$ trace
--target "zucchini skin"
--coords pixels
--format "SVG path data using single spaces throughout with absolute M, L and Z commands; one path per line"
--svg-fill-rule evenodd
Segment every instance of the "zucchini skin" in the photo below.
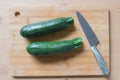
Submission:
M 65 17 L 67 18 L 63 17 L 59 17 L 61 18 L 58 18 L 46 21 L 40 22 L 29 24 L 25 26 L 22 27 L 20 31 L 20 34 L 24 37 L 28 38 L 32 38 L 40 36 L 47 35 L 47 34 L 59 31 L 71 26 L 74 24 L 74 21 L 72 17 Z
M 58 41 L 56 42 L 32 42 L 28 45 L 26 49 L 27 49 L 28 53 L 32 55 L 35 55 L 38 56 L 36 55 L 41 56 L 47 56 L 52 55 L 59 54 L 71 51 L 75 49 L 80 47 L 82 44 L 82 38 L 75 38 L 71 40 Z

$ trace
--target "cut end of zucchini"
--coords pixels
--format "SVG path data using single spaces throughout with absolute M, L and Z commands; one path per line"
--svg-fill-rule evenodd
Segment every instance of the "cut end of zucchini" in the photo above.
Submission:
M 74 23 L 74 19 L 71 17 L 66 17 L 66 21 L 68 25 L 68 26 L 72 26 Z
M 73 43 L 76 49 L 77 48 L 78 48 L 82 46 L 82 38 L 75 38 L 74 40 L 73 38 Z

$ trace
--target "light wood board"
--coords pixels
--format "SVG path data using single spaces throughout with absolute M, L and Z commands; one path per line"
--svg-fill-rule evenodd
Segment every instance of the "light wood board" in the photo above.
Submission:
M 42 6 L 40 7 L 30 7 L 14 8 L 10 9 L 10 35 L 11 41 L 10 60 L 10 68 L 11 68 L 10 72 L 12 76 L 59 76 L 88 76 L 99 75 L 103 75 L 90 48 L 90 46 L 78 22 L 75 12 L 76 9 L 82 13 L 88 21 L 95 33 L 98 37 L 100 41 L 100 42 L 97 46 L 103 57 L 108 68 L 109 68 L 109 18 L 108 11 L 106 10 L 98 10 L 86 9 L 82 9 L 78 6 Z M 26 52 L 26 48 L 27 44 L 31 41 L 57 41 L 75 38 L 76 37 L 82 37 L 83 41 L 83 47 L 65 54 L 52 56 L 46 57 L 35 57 L 30 55 Z M 20 30 L 24 25 L 35 22 L 42 21 L 59 17 L 68 17 L 66 16 L 71 16 L 73 17 L 75 22 L 74 26 L 73 26 L 62 31 L 61 31 L 44 36 L 34 39 L 30 40 L 23 38 L 20 34 Z M 17 16 L 15 15 L 16 13 L 17 12 Z M 19 11 L 20 14 L 18 14 Z

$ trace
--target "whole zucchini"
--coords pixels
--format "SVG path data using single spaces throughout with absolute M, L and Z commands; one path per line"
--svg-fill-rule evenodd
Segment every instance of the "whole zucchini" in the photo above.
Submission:
M 55 32 L 62 30 L 73 25 L 74 23 L 74 21 L 72 17 L 66 17 L 68 18 L 63 17 L 59 17 L 61 18 L 58 18 L 46 21 L 42 22 L 32 23 L 34 24 L 29 24 L 21 28 L 20 34 L 24 37 L 29 38 L 37 37 L 40 36 Z
M 56 42 L 32 42 L 27 46 L 27 50 L 29 54 L 34 55 L 45 56 L 58 54 L 68 52 L 75 49 L 80 47 L 82 44 L 82 38 L 75 38 L 71 40 L 58 41 Z

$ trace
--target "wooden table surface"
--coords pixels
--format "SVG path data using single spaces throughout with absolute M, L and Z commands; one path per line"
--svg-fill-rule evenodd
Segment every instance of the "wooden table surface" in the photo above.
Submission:
M 92 1 L 84 0 L 63 0 L 65 1 L 59 0 L 26 0 L 1 0 L 0 3 L 0 56 L 0 80 L 119 80 L 120 78 L 120 59 L 120 46 L 119 48 L 120 42 L 119 42 L 120 40 L 120 0 L 90 0 Z M 9 75 L 9 53 L 11 45 L 10 46 L 9 35 L 9 27 L 8 22 L 9 24 L 9 17 L 8 19 L 9 9 L 12 7 L 16 7 L 16 6 L 20 7 L 27 6 L 27 7 L 32 6 L 40 6 L 43 5 L 65 5 L 63 6 L 72 5 L 80 5 L 81 7 L 88 8 L 86 7 L 93 8 L 102 8 L 109 9 L 110 11 L 110 41 L 111 49 L 110 47 L 111 57 L 111 72 L 110 76 L 106 78 L 107 77 L 95 77 L 97 76 L 89 77 L 55 77 L 49 78 L 51 77 L 41 78 L 14 78 Z

